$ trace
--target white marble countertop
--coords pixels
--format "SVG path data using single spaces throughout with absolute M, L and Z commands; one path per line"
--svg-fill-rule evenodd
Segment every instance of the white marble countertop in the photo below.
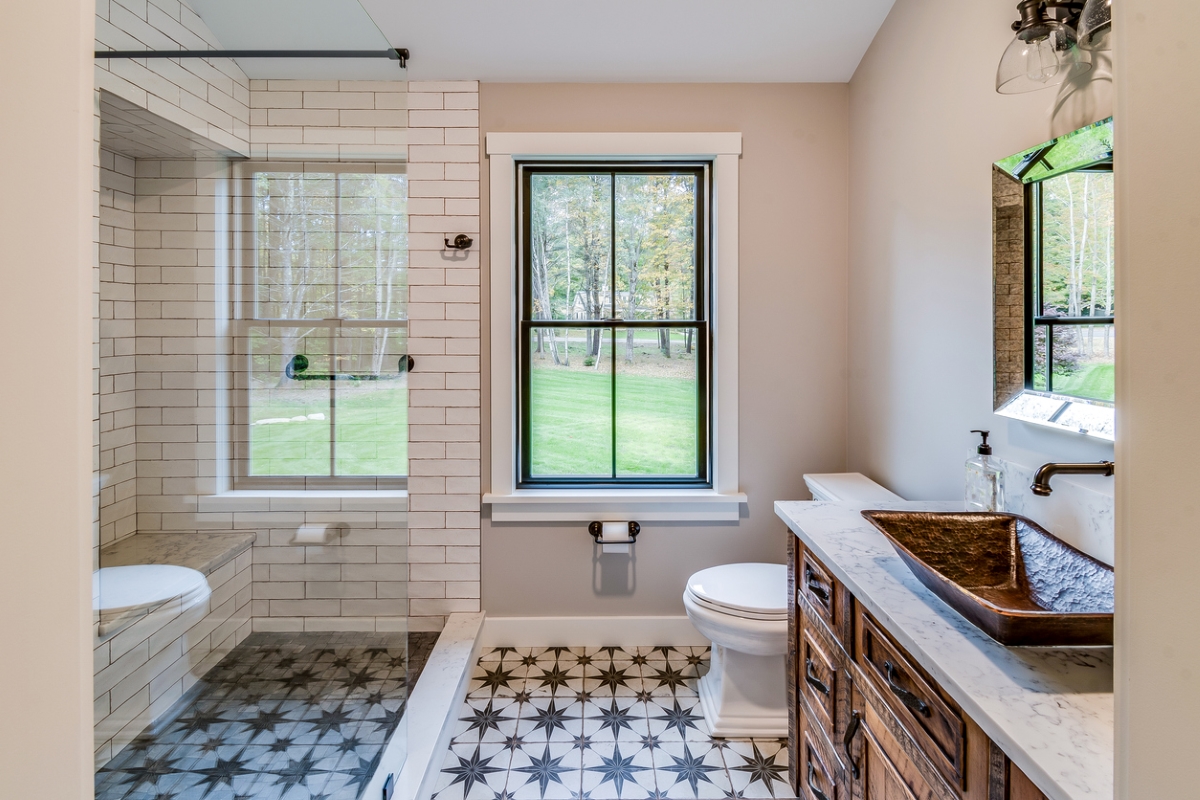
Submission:
M 922 586 L 895 553 L 887 539 L 859 514 L 862 507 L 822 502 L 777 501 L 775 512 L 869 611 L 1010 758 L 1052 800 L 1110 800 L 1113 796 L 1114 736 L 1112 648 L 1011 648 L 998 644 Z M 962 511 L 962 502 L 905 502 L 870 505 L 874 508 L 940 511 Z

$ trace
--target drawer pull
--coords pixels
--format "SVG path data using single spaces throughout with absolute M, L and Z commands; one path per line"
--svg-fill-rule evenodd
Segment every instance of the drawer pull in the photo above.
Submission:
M 817 800 L 829 800 L 829 798 L 815 783 L 814 779 L 816 772 L 815 768 L 810 758 L 808 765 L 808 770 L 807 781 L 809 790 Z
M 814 669 L 814 663 L 811 658 L 806 658 L 806 670 L 805 681 L 812 687 L 819 692 L 827 696 L 830 695 L 830 688 L 818 678 Z
M 893 676 L 897 672 L 890 661 L 885 661 L 883 665 L 885 670 L 885 676 L 890 690 L 905 706 L 915 713 L 927 717 L 931 716 L 928 705 L 915 695 L 895 683 Z
M 805 572 L 805 578 L 807 589 L 819 598 L 823 603 L 828 603 L 830 598 L 830 592 L 814 577 L 814 573 L 810 567 L 806 567 Z
M 861 714 L 857 711 L 853 711 L 851 720 L 844 736 L 843 742 L 843 746 L 852 775 L 855 780 L 859 779 L 860 775 L 859 767 L 852 754 L 851 747 L 854 739 L 861 725 Z

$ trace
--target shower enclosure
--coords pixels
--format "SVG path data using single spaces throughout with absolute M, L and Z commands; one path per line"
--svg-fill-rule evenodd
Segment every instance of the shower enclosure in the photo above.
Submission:
M 248 128 L 296 106 L 305 82 L 263 81 L 253 89 L 232 60 L 208 59 L 191 76 L 220 86 L 223 69 L 233 96 L 247 103 L 245 124 L 228 135 L 179 107 L 138 103 L 146 98 L 121 83 L 97 94 L 97 241 L 94 375 L 95 470 L 94 581 L 96 791 L 99 799 L 359 797 L 388 742 L 392 753 L 404 739 L 407 696 L 435 635 L 408 632 L 407 550 L 408 372 L 416 367 L 407 349 L 408 185 L 404 160 L 391 153 L 344 150 L 336 137 L 295 150 L 253 144 Z M 404 98 L 404 72 L 396 68 L 394 81 L 359 84 L 353 101 L 395 105 Z M 176 61 L 163 62 L 189 88 Z

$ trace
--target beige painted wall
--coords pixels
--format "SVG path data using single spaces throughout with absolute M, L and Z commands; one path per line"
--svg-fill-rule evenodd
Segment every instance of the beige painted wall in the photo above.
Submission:
M 700 568 L 735 561 L 783 561 L 785 538 L 771 507 L 774 499 L 807 497 L 801 474 L 843 469 L 846 432 L 846 393 L 847 87 L 843 85 L 644 85 L 481 84 L 480 134 L 501 131 L 742 131 L 744 151 L 740 167 L 740 482 L 750 501 L 738 524 L 644 524 L 632 570 L 607 571 L 592 564 L 592 542 L 583 524 L 492 524 L 485 510 L 482 526 L 482 608 L 493 616 L 683 615 L 681 596 L 686 577 Z M 484 414 L 483 487 L 490 486 L 488 414 Z M 484 314 L 488 310 L 488 244 L 483 242 Z M 489 366 L 483 363 L 484 408 L 488 408 Z M 487 186 L 482 186 L 484 231 L 488 231 Z M 483 354 L 489 353 L 488 320 L 483 319 Z
M 1197 717 L 1200 713 L 1200 641 L 1192 634 L 1200 611 L 1200 531 L 1195 490 L 1197 434 L 1191 422 L 1200 403 L 1200 375 L 1193 367 L 1200 338 L 1194 313 L 1200 293 L 1197 246 L 1200 229 L 1200 168 L 1194 153 L 1200 117 L 1200 70 L 1193 33 L 1200 25 L 1200 5 L 1191 0 L 1142 0 L 1116 3 L 1114 28 L 1121 60 L 1117 78 L 1118 110 L 1117 210 L 1118 282 L 1122 319 L 1118 327 L 1118 421 L 1117 532 L 1116 799 L 1196 797 Z
M 5 371 L 14 381 L 1 393 L 0 482 L 5 488 L 3 525 L 4 557 L 0 561 L 0 603 L 7 611 L 3 628 L 7 655 L 0 663 L 0 702 L 5 718 L 0 728 L 0 768 L 4 796 L 73 800 L 92 796 L 91 736 L 90 565 L 92 195 L 92 61 L 94 4 L 89 0 L 46 0 L 38 3 L 0 3 L 0 102 L 6 121 L 0 128 L 0 179 L 6 187 L 21 187 L 0 196 L 0 239 L 4 244 L 0 274 L 0 294 L 4 299 L 0 335 L 5 343 Z
M 1048 460 L 1096 460 L 1113 456 L 1111 446 L 992 415 L 991 217 L 991 162 L 1111 114 L 1111 72 L 1103 63 L 1077 86 L 1020 95 L 999 95 L 993 89 L 1000 54 L 1011 39 L 1014 3 L 947 0 L 898 0 L 850 83 L 851 151 L 849 464 L 911 499 L 962 498 L 964 463 L 977 439 L 969 431 L 974 428 L 992 429 L 996 455 L 1033 468 Z M 1111 478 L 1078 481 L 1105 493 L 1113 491 Z M 1035 518 L 1061 498 L 1057 495 L 1029 506 Z M 1023 485 L 1009 490 L 1028 493 Z

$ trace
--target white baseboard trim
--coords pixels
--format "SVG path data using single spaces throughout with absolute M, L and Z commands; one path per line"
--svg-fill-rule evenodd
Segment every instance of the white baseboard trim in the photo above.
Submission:
M 409 698 L 401 725 L 406 727 L 407 736 L 395 736 L 386 746 L 380 762 L 361 797 L 379 798 L 388 775 L 396 773 L 395 800 L 428 800 L 436 787 L 441 761 L 448 750 L 457 715 L 465 699 L 473 668 L 478 659 L 481 646 L 480 634 L 484 613 L 453 613 L 449 617 Z
M 539 647 L 572 646 L 596 647 L 611 646 L 704 646 L 711 643 L 694 628 L 687 616 L 616 616 L 594 617 L 498 617 L 488 616 L 484 622 L 481 639 L 484 647 Z

